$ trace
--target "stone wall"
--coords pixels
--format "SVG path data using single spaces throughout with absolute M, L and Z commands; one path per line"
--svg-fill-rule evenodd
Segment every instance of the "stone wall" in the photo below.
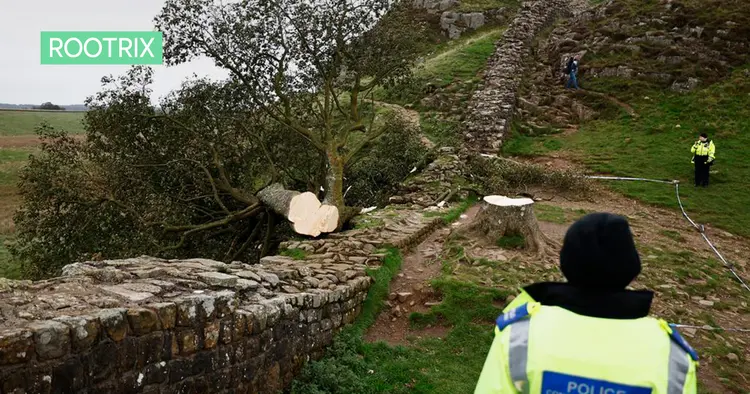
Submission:
M 495 52 L 488 62 L 482 82 L 470 100 L 465 123 L 465 139 L 470 151 L 497 154 L 503 140 L 510 127 L 516 104 L 518 87 L 523 73 L 523 64 L 529 54 L 535 37 L 545 28 L 551 25 L 557 17 L 569 11 L 566 1 L 556 0 L 532 0 L 523 2 L 519 11 L 499 42 Z
M 283 256 L 265 257 L 257 266 L 236 262 L 229 264 L 204 259 L 166 260 L 149 257 L 73 264 L 65 267 L 63 277 L 39 282 L 0 280 L 0 393 L 275 393 L 290 383 L 305 361 L 320 356 L 337 331 L 359 314 L 371 283 L 365 269 L 379 267 L 385 245 L 407 248 L 417 243 L 442 223 L 441 219 L 425 217 L 421 212 L 386 209 L 363 216 L 360 220 L 376 223 L 371 228 L 347 231 L 325 240 L 287 242 L 285 246 L 305 251 L 308 255 L 298 260 Z

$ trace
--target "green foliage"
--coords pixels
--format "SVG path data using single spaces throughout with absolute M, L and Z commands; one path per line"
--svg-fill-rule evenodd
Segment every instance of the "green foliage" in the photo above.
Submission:
M 429 113 L 421 117 L 420 122 L 422 133 L 428 137 L 430 141 L 439 146 L 457 146 L 461 141 L 459 130 L 460 125 L 458 121 L 445 119 L 437 113 Z
M 335 338 L 332 346 L 327 350 L 324 359 L 307 363 L 292 387 L 291 392 L 295 394 L 342 393 L 364 393 L 369 392 L 369 386 L 366 381 L 367 371 L 373 366 L 359 355 L 364 343 L 361 338 L 364 332 L 375 320 L 388 294 L 389 283 L 399 270 L 402 263 L 401 253 L 396 249 L 392 248 L 387 250 L 381 267 L 368 272 L 375 281 L 370 288 L 361 313 L 356 322 L 346 328 Z
M 319 193 L 321 186 L 330 191 L 330 167 L 325 154 L 303 135 L 278 122 L 267 111 L 251 111 L 252 103 L 246 100 L 247 89 L 242 83 L 196 80 L 188 82 L 163 100 L 157 111 L 148 100 L 151 69 L 136 67 L 120 79 L 105 78 L 103 90 L 86 102 L 91 109 L 85 115 L 86 139 L 81 142 L 46 124 L 37 131 L 45 142 L 21 174 L 19 189 L 23 199 L 22 209 L 15 216 L 18 233 L 16 242 L 11 249 L 16 257 L 24 262 L 27 276 L 36 278 L 55 275 L 63 265 L 99 254 L 106 259 L 146 254 L 172 258 L 198 255 L 224 261 L 255 261 L 291 231 L 284 220 L 269 220 L 271 214 L 254 195 L 272 182 L 281 182 L 291 189 Z M 351 204 L 368 206 L 380 203 L 423 157 L 426 151 L 420 142 L 418 133 L 392 114 L 382 114 L 376 118 L 373 134 L 352 132 L 337 151 L 347 157 L 336 162 L 342 172 L 333 178 L 351 187 L 347 199 Z M 332 126 L 349 128 L 340 117 L 334 117 Z M 361 115 L 373 110 L 370 106 L 361 105 Z
M 11 241 L 9 237 L 0 233 L 0 278 L 18 279 L 22 279 L 23 273 L 21 264 L 15 259 L 13 257 L 5 245 L 6 243 L 10 243 Z
M 548 187 L 560 191 L 569 192 L 580 195 L 584 195 L 590 191 L 590 184 L 573 170 L 553 170 L 537 165 L 521 163 L 501 158 L 495 159 L 488 159 L 478 156 L 470 157 L 467 164 L 486 194 L 513 193 L 535 185 Z
M 355 224 L 354 229 L 363 229 L 376 228 L 381 227 L 385 225 L 384 219 L 364 216 L 363 217 L 355 218 L 354 223 Z
M 426 25 L 412 19 L 408 5 L 379 0 L 364 0 L 356 3 L 312 3 L 284 0 L 268 2 L 218 3 L 212 0 L 168 0 L 155 20 L 157 27 L 165 36 L 164 51 L 166 64 L 180 64 L 199 56 L 207 56 L 229 72 L 232 81 L 241 88 L 244 107 L 258 109 L 280 128 L 305 140 L 309 145 L 307 149 L 318 153 L 321 159 L 310 164 L 315 168 L 324 170 L 326 202 L 344 209 L 344 167 L 353 167 L 352 161 L 388 131 L 388 126 L 375 120 L 379 112 L 363 104 L 372 95 L 373 89 L 395 86 L 408 77 L 417 58 Z M 382 172 L 373 176 L 380 179 L 387 175 Z
M 521 235 L 505 235 L 497 240 L 497 246 L 504 249 L 520 249 L 524 247 L 525 243 L 525 238 Z
M 457 205 L 449 210 L 448 212 L 443 215 L 443 219 L 446 223 L 450 223 L 454 222 L 459 219 L 466 210 L 477 202 L 477 197 L 472 194 L 466 200 L 462 201 Z
M 419 130 L 406 123 L 403 119 L 392 114 L 386 118 L 384 135 L 380 137 L 366 154 L 352 160 L 346 169 L 347 183 L 350 188 L 346 195 L 345 201 L 350 205 L 356 206 L 385 205 L 389 197 L 395 192 L 395 188 L 408 176 L 415 165 L 422 161 L 427 153 L 427 150 L 421 142 Z
M 16 136 L 32 134 L 38 125 L 43 122 L 47 122 L 53 127 L 64 130 L 71 134 L 80 134 L 84 132 L 82 121 L 84 114 L 83 112 L 49 112 L 26 110 L 10 110 L 0 109 L 0 136 Z
M 286 249 L 280 252 L 281 255 L 290 257 L 295 260 L 302 260 L 306 258 L 307 254 L 308 253 L 303 250 L 299 249 Z

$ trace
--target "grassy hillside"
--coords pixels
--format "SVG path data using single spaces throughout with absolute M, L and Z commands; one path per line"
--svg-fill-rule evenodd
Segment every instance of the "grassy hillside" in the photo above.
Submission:
M 84 112 L 48 111 L 20 110 L 0 110 L 0 137 L 5 136 L 18 136 L 34 134 L 34 130 L 42 121 L 46 121 L 52 126 L 66 131 L 72 134 L 78 134 L 83 133 L 83 128 L 82 121 Z
M 750 143 L 750 70 L 742 69 L 734 72 L 728 80 L 688 94 L 669 93 L 662 91 L 645 92 L 639 100 L 630 102 L 640 117 L 634 119 L 624 114 L 613 119 L 600 119 L 583 124 L 577 132 L 570 135 L 550 135 L 535 137 L 515 134 L 503 150 L 508 155 L 561 154 L 567 154 L 598 173 L 664 179 L 677 179 L 682 182 L 681 193 L 686 208 L 694 219 L 721 227 L 737 235 L 750 236 L 750 209 L 750 194 L 746 192 L 750 186 L 750 152 L 746 148 Z M 717 164 L 712 168 L 711 185 L 708 189 L 694 189 L 690 148 L 700 132 L 707 132 L 716 143 Z M 678 208 L 673 189 L 657 183 L 612 183 L 614 188 L 628 195 L 655 204 Z

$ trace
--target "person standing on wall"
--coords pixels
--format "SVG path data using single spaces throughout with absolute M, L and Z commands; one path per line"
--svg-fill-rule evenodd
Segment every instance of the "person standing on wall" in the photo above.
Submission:
M 579 89 L 577 80 L 578 62 L 578 56 L 570 58 L 566 67 L 566 72 L 569 76 L 566 86 L 566 90 L 567 89 L 571 88 L 571 84 L 575 89 Z
M 643 290 L 630 290 L 626 287 L 641 273 L 641 263 L 629 224 L 623 216 L 606 213 L 592 213 L 575 222 L 566 233 L 560 255 L 560 269 L 568 282 L 539 282 L 524 287 L 521 292 L 504 310 L 494 328 L 495 335 L 474 393 L 479 394 L 545 394 L 556 393 L 599 394 L 610 393 L 647 394 L 697 394 L 698 355 L 673 326 L 663 320 L 649 316 L 654 292 Z
M 694 175 L 695 179 L 695 186 L 707 187 L 709 183 L 709 174 L 710 166 L 714 165 L 715 155 L 715 146 L 712 140 L 709 139 L 706 133 L 702 133 L 699 137 L 699 140 L 695 142 L 691 149 L 691 153 L 693 153 L 693 157 L 691 161 L 695 167 L 695 171 Z

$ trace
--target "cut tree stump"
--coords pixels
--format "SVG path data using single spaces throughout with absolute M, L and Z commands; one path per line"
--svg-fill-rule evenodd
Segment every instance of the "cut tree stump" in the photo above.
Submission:
M 468 233 L 482 238 L 490 244 L 495 245 L 500 238 L 506 236 L 522 236 L 524 240 L 525 250 L 542 255 L 549 254 L 551 244 L 555 246 L 556 242 L 548 238 L 540 229 L 533 210 L 534 201 L 529 198 L 513 198 L 494 195 L 484 197 L 482 205 L 473 223 L 460 231 L 460 233 Z
M 263 189 L 257 193 L 258 199 L 278 214 L 284 217 L 293 224 L 294 231 L 300 234 L 316 237 L 321 234 L 335 231 L 339 223 L 339 213 L 337 207 L 326 204 L 322 204 L 314 194 L 310 192 L 301 193 L 297 191 L 285 189 L 282 184 L 276 183 Z

